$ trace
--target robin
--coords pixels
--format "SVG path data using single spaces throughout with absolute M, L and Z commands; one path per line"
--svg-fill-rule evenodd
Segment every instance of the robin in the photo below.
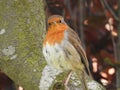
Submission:
M 49 17 L 47 22 L 48 24 L 48 30 L 45 38 L 43 42 L 43 54 L 48 64 L 49 65 L 57 69 L 64 71 L 70 71 L 69 75 L 68 76 L 69 78 L 66 80 L 65 85 L 67 88 L 67 83 L 68 83 L 70 76 L 72 72 L 75 72 L 80 80 L 83 84 L 83 86 L 84 90 L 88 90 L 88 87 L 87 87 L 85 78 L 86 74 L 91 77 L 91 74 L 89 68 L 88 60 L 85 52 L 81 44 L 81 42 L 76 32 L 67 25 L 62 16 L 58 15 L 54 15 L 50 17 Z

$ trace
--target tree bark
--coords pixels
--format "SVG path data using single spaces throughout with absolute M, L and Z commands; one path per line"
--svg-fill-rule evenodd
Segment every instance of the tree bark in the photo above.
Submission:
M 43 1 L 45 0 L 1 0 L 0 3 L 0 23 L 1 21 L 0 28 L 0 67 L 1 71 L 5 73 L 13 80 L 14 80 L 17 85 L 21 85 L 26 90 L 38 90 L 39 88 L 39 84 L 42 70 L 45 65 L 45 60 L 43 60 L 42 49 L 42 40 L 44 36 L 44 33 L 46 29 L 45 16 L 44 9 L 44 5 Z

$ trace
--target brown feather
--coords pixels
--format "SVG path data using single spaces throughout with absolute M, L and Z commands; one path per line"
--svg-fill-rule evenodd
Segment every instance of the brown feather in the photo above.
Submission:
M 67 30 L 66 31 L 68 34 L 68 39 L 71 44 L 73 44 L 73 45 L 79 54 L 81 58 L 81 61 L 84 65 L 87 70 L 87 72 L 90 76 L 92 79 L 92 76 L 90 72 L 88 60 L 84 49 L 83 48 L 80 40 L 76 32 L 74 31 L 70 28 Z

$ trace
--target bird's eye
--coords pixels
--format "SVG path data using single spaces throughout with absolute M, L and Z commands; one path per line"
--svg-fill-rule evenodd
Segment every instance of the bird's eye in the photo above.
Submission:
M 63 21 L 59 20 L 58 19 L 57 23 L 61 23 Z
M 59 24 L 60 23 L 63 21 L 59 20 Z

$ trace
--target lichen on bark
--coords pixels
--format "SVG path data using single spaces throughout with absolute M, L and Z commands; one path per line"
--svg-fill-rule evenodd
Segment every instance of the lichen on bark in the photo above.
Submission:
M 44 36 L 44 33 L 46 29 L 45 19 L 44 6 L 43 0 L 1 0 L 0 3 L 0 23 L 1 21 L 0 28 L 0 69 L 8 75 L 13 80 L 14 80 L 17 85 L 20 85 L 24 87 L 25 89 L 26 90 L 33 90 L 38 90 L 39 86 L 40 79 L 41 75 L 41 72 L 45 64 L 45 61 L 43 60 L 42 51 L 42 40 Z M 13 51 L 14 49 L 14 53 Z

